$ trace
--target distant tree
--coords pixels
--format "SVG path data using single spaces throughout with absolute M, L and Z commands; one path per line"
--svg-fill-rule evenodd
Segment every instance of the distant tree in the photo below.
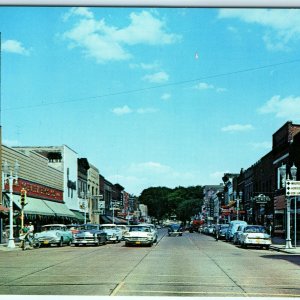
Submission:
M 203 201 L 203 188 L 200 186 L 193 186 L 185 188 L 185 187 L 180 186 L 173 189 L 168 188 L 164 187 L 151 187 L 144 190 L 141 194 L 139 198 L 140 203 L 147 205 L 149 215 L 159 220 L 165 218 L 169 218 L 173 215 L 176 215 L 178 219 L 184 222 L 188 220 L 193 216 L 199 212 Z

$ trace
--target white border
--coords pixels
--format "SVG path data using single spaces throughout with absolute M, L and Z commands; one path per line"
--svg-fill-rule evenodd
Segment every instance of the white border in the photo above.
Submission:
M 135 7 L 245 7 L 254 8 L 252 7 L 260 8 L 264 7 L 269 8 L 292 8 L 290 7 L 299 8 L 300 6 L 300 0 L 284 0 L 286 1 L 278 0 L 229 0 L 138 0 L 89 0 L 20 0 L 0 0 L 0 5 L 5 6 L 19 6 L 17 5 L 26 6 L 95 6 L 120 7 L 124 6 Z

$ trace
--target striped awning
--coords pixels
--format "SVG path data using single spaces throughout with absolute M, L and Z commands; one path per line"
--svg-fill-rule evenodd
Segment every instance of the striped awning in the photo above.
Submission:
M 50 201 L 44 200 L 44 201 L 49 208 L 53 211 L 56 216 L 65 217 L 76 218 L 75 214 L 70 210 L 69 209 L 66 205 L 66 204 L 61 203 L 57 202 Z
M 45 202 L 43 200 L 34 198 L 29 198 L 31 199 L 28 199 L 27 203 L 24 207 L 24 213 L 26 214 L 43 215 L 54 216 L 55 214 L 53 210 L 47 206 Z

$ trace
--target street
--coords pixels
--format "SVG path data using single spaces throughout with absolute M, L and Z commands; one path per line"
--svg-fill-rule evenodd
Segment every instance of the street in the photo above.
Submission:
M 223 241 L 215 241 L 213 237 L 201 234 L 185 232 L 182 237 L 168 237 L 166 229 L 160 229 L 158 243 L 150 247 L 125 247 L 123 242 L 116 244 L 109 244 L 97 247 L 52 247 L 23 251 L 19 250 L 11 251 L 0 251 L 1 284 L 0 293 L 6 295 L 47 295 L 126 296 L 161 296 L 212 297 L 216 296 L 229 297 L 241 297 L 245 296 L 256 297 L 300 297 L 300 256 L 277 252 L 273 250 L 244 249 Z

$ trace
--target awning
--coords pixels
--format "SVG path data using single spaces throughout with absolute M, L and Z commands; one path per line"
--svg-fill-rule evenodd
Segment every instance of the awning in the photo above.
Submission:
M 56 216 L 68 217 L 72 218 L 76 218 L 75 214 L 71 211 L 68 208 L 65 204 L 61 203 L 44 200 L 44 201 L 49 208 L 54 212 Z
M 54 216 L 55 214 L 45 203 L 43 200 L 34 198 L 29 198 L 31 199 L 27 199 L 27 203 L 24 207 L 24 214 L 45 215 Z
M 79 221 L 84 221 L 84 216 L 81 212 L 73 210 L 71 210 L 72 212 Z

